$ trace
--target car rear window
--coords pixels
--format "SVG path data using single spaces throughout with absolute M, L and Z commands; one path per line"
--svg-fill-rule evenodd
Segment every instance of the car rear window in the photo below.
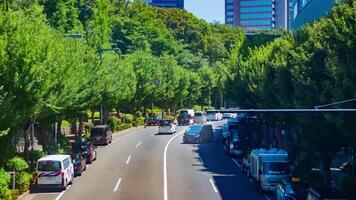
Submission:
M 195 113 L 195 116 L 203 116 L 203 114 L 201 113 Z
M 100 135 L 98 136 L 104 135 L 105 131 L 104 130 L 106 129 L 100 128 L 93 128 L 91 131 L 91 135 L 93 136 L 97 136 Z
M 212 115 L 218 113 L 215 111 L 207 111 L 207 115 L 208 114 Z
M 162 120 L 159 122 L 160 126 L 167 126 L 171 125 L 171 122 L 170 121 Z
M 61 162 L 59 161 L 39 161 L 38 164 L 38 171 L 56 171 L 61 170 Z

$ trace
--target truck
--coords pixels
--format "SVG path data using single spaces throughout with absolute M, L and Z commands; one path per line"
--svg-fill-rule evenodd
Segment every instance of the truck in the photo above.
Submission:
M 223 143 L 228 154 L 236 156 L 243 156 L 247 154 L 251 151 L 252 147 L 255 130 L 258 124 L 258 117 L 254 115 L 249 115 L 245 113 L 239 113 L 236 118 L 230 118 L 227 123 L 228 129 L 227 133 L 223 135 Z
M 285 180 L 289 180 L 291 175 L 290 168 L 288 161 L 288 153 L 281 149 L 277 149 L 273 148 L 268 150 L 264 149 L 255 149 L 251 151 L 249 159 L 249 164 L 248 175 L 252 177 L 256 181 L 263 190 L 268 191 L 274 191 L 279 183 Z
M 188 126 L 194 123 L 194 118 L 195 114 L 194 109 L 181 109 L 179 113 L 178 120 L 178 125 L 188 125 Z

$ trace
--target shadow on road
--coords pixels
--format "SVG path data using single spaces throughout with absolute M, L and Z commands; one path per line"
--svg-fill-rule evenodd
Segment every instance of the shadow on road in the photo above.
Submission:
M 201 162 L 201 167 L 194 165 L 192 165 L 202 172 L 207 172 L 213 175 L 213 180 L 223 200 L 234 200 L 238 199 L 245 200 L 265 200 L 264 194 L 259 190 L 256 184 L 251 181 L 248 177 L 241 173 L 240 169 L 235 165 L 230 157 L 226 154 L 224 149 L 221 143 L 221 135 L 219 134 L 214 136 L 214 141 L 211 143 L 201 144 L 197 145 L 197 149 L 196 152 L 200 155 L 196 159 Z

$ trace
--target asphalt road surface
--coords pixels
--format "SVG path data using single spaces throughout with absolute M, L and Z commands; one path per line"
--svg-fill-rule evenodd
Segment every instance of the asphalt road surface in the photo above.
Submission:
M 240 172 L 239 165 L 226 155 L 221 144 L 221 136 L 216 134 L 213 143 L 199 144 L 182 144 L 183 132 L 187 127 L 178 127 L 177 133 L 170 135 L 157 135 L 157 127 L 148 127 L 135 129 L 123 134 L 114 136 L 113 143 L 105 147 L 101 146 L 97 148 L 98 159 L 88 166 L 83 175 L 75 178 L 74 183 L 65 191 L 38 191 L 34 190 L 24 199 L 42 200 L 71 200 L 76 199 L 95 200 L 99 199 L 146 200 L 217 200 L 221 199 L 228 200 L 269 200 L 270 198 L 258 190 L 255 184 Z M 214 126 L 220 125 L 224 122 L 215 122 Z

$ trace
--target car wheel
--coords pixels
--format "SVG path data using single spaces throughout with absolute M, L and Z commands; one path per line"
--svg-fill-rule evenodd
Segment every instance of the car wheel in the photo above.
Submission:
M 83 171 L 82 167 L 80 167 L 80 169 L 78 173 L 78 176 L 81 176 Z
M 97 152 L 95 152 L 95 156 L 94 159 L 96 162 L 97 158 Z
M 67 189 L 68 183 L 68 181 L 66 179 L 65 182 L 62 189 L 63 189 L 63 191 Z
M 91 155 L 87 163 L 90 164 L 92 164 L 93 160 L 92 156 Z

